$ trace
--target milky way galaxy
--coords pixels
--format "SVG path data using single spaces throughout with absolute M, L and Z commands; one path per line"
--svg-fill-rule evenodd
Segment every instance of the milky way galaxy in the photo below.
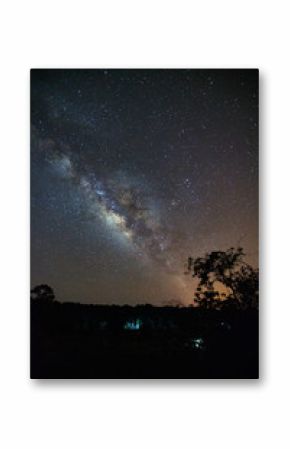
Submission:
M 200 256 L 206 251 L 226 248 L 241 243 L 247 252 L 249 261 L 256 266 L 258 255 L 258 72 L 254 70 L 32 70 L 31 81 L 31 267 L 32 284 L 47 283 L 54 288 L 59 300 L 92 303 L 134 304 L 147 302 L 155 304 L 178 303 L 188 304 L 192 301 L 194 286 L 192 279 L 184 275 L 184 266 L 189 255 Z
M 161 223 L 141 188 L 138 182 L 133 182 L 129 176 L 117 174 L 115 177 L 111 175 L 110 179 L 97 179 L 93 172 L 88 175 L 79 173 L 72 161 L 66 154 L 55 154 L 50 155 L 50 161 L 57 173 L 69 182 L 76 183 L 84 197 L 84 200 L 87 204 L 88 213 L 92 216 L 101 218 L 106 225 L 114 231 L 118 233 L 131 243 L 136 252 L 141 256 L 151 258 L 156 261 L 161 261 L 165 268 L 169 269 L 172 256 L 170 253 L 172 245 L 168 241 L 169 232 Z

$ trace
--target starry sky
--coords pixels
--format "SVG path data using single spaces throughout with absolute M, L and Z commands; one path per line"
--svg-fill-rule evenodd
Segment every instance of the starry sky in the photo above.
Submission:
M 149 303 L 160 305 L 181 303 L 185 305 L 192 303 L 195 284 L 191 277 L 184 274 L 187 256 L 199 257 L 208 251 L 225 249 L 239 245 L 243 246 L 247 254 L 247 260 L 256 268 L 258 263 L 258 70 L 222 70 L 124 70 L 36 70 L 31 71 L 31 285 L 45 283 L 53 287 L 59 301 L 108 304 L 128 304 Z

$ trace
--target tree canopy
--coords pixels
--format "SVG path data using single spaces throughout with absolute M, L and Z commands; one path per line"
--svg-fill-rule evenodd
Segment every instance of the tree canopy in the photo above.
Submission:
M 191 273 L 193 277 L 199 280 L 195 295 L 194 301 L 198 306 L 209 309 L 212 308 L 231 307 L 242 308 L 258 307 L 259 272 L 244 261 L 245 254 L 242 247 L 234 248 L 232 247 L 225 251 L 213 251 L 207 254 L 203 257 L 199 257 L 195 259 L 191 257 L 188 258 L 188 273 Z M 227 293 L 221 292 L 220 289 L 216 288 L 217 282 L 222 284 Z

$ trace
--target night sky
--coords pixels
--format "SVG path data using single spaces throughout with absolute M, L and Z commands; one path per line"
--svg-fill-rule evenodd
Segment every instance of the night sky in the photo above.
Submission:
M 255 268 L 258 263 L 258 70 L 31 70 L 31 286 L 44 283 L 53 287 L 59 301 L 76 301 L 84 303 L 119 304 L 153 303 L 157 305 L 181 303 L 188 304 L 192 301 L 195 283 L 191 277 L 184 274 L 187 256 L 200 257 L 207 251 L 224 250 L 232 246 L 242 245 L 248 255 L 247 259 Z

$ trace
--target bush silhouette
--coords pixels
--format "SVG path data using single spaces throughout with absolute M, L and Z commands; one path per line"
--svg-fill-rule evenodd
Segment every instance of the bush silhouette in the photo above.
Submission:
M 50 303 L 54 301 L 55 300 L 55 296 L 54 292 L 52 288 L 46 284 L 42 284 L 35 287 L 31 290 L 31 300 L 34 301 L 45 303 Z

